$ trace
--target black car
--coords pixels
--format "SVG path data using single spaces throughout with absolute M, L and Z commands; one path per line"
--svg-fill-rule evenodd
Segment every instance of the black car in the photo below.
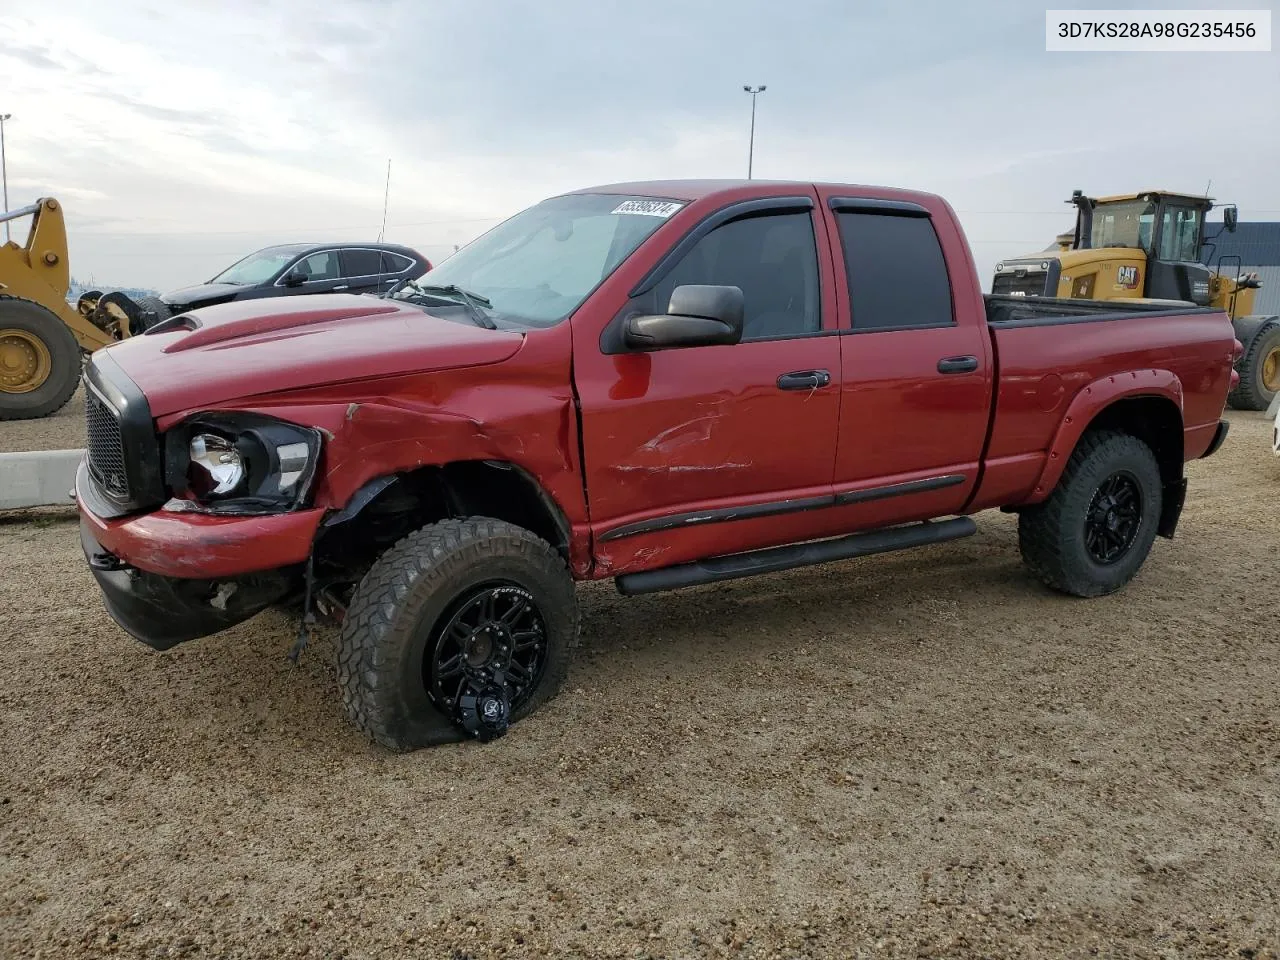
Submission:
M 432 268 L 431 262 L 414 250 L 405 246 L 377 243 L 351 243 L 347 244 L 287 244 L 264 248 L 242 259 L 206 283 L 171 291 L 159 297 L 172 314 L 229 301 L 291 295 L 342 292 L 380 294 L 400 281 L 417 278 Z

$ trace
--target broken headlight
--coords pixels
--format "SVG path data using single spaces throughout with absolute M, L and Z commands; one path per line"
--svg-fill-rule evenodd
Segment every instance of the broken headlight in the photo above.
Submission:
M 185 421 L 165 434 L 166 483 L 173 497 L 165 508 L 231 514 L 283 512 L 304 505 L 315 473 L 321 447 L 321 431 L 256 414 L 227 412 L 202 414 Z

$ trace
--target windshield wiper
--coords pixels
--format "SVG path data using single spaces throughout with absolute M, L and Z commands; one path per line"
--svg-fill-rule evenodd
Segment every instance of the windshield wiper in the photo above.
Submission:
M 487 329 L 497 329 L 496 323 L 484 313 L 482 307 L 492 307 L 491 301 L 486 297 L 466 290 L 454 284 L 441 285 L 425 284 L 410 281 L 407 285 L 415 290 L 429 294 L 442 294 L 455 297 L 465 305 L 470 316 L 478 325 Z

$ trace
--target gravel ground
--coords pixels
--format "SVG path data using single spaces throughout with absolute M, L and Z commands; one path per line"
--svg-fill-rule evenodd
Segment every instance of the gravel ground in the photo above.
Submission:
M 80 386 L 67 405 L 52 416 L 40 419 L 0 422 L 0 453 L 82 448 L 85 444 L 84 403 L 84 388 Z
M 1232 436 L 1217 458 L 1190 465 L 1191 491 L 1177 540 L 1159 541 L 1142 575 L 1122 594 L 1089 602 L 1056 596 L 1031 581 L 1019 565 L 1012 517 L 984 514 L 976 537 L 935 548 L 627 601 L 605 584 L 584 588 L 584 644 L 564 694 L 498 742 L 388 755 L 345 724 L 332 677 L 331 636 L 289 667 L 290 622 L 274 614 L 164 654 L 151 653 L 112 626 L 85 569 L 66 510 L 37 511 L 0 521 L 2 623 L 0 629 L 0 957 L 648 957 L 1273 957 L 1280 948 L 1280 725 L 1275 706 L 1280 674 L 1280 467 L 1258 414 L 1232 414 Z

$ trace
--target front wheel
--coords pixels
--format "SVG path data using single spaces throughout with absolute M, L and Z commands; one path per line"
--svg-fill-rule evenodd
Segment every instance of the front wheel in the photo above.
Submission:
M 480 518 L 437 522 L 408 535 L 381 556 L 358 585 L 343 624 L 337 672 L 348 716 L 362 730 L 388 749 L 405 750 L 467 738 L 492 739 L 557 693 L 567 673 L 571 647 L 575 644 L 580 623 L 573 584 L 562 558 L 551 546 L 528 531 L 501 521 Z
M 1059 483 L 1047 500 L 1019 514 L 1019 546 L 1025 565 L 1048 585 L 1061 592 L 1083 597 L 1095 597 L 1116 591 L 1132 579 L 1144 562 L 1156 537 L 1163 493 L 1159 468 L 1151 449 L 1139 439 L 1125 434 L 1098 432 L 1085 435 L 1074 450 Z

